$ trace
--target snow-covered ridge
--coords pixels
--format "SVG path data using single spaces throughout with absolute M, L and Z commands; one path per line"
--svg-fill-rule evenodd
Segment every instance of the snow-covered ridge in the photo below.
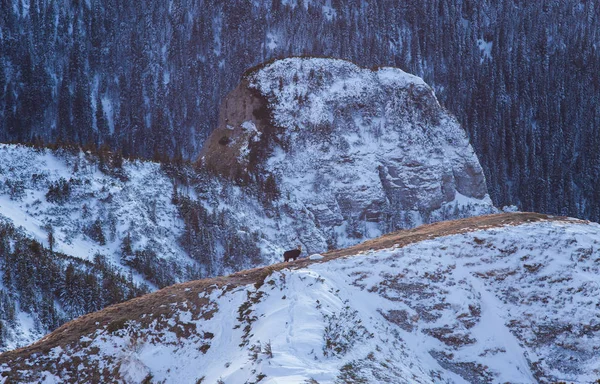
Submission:
M 154 162 L 128 161 L 106 153 L 93 154 L 78 150 L 35 149 L 17 145 L 0 145 L 0 213 L 46 247 L 85 260 L 90 260 L 102 253 L 117 270 L 153 288 L 198 278 L 213 276 L 280 260 L 283 251 L 301 244 L 306 252 L 313 253 L 348 246 L 399 228 L 413 227 L 422 223 L 489 213 L 495 210 L 487 196 L 482 171 L 460 127 L 440 108 L 430 88 L 417 78 L 396 69 L 365 70 L 343 60 L 293 59 L 274 62 L 249 75 L 225 102 L 221 124 L 213 134 L 214 153 L 233 152 L 225 166 L 240 171 L 237 176 L 251 180 L 245 186 L 189 166 L 162 165 Z M 271 115 L 281 120 L 276 127 L 266 127 L 265 122 Z M 297 98 L 299 107 L 287 106 Z M 54 329 L 41 327 L 36 334 Z M 29 307 L 35 319 L 37 307 Z M 48 239 L 52 232 L 52 248 Z M 317 116 L 308 112 L 321 111 Z
M 135 284 L 147 284 L 151 290 L 178 282 L 224 274 L 280 260 L 283 251 L 302 243 L 305 253 L 325 252 L 329 246 L 343 246 L 376 236 L 382 230 L 371 225 L 358 225 L 361 221 L 356 219 L 352 227 L 343 222 L 333 231 L 318 220 L 295 189 L 283 192 L 275 203 L 267 201 L 251 187 L 243 188 L 214 175 L 208 175 L 189 166 L 162 165 L 155 162 L 119 159 L 110 154 L 93 154 L 78 150 L 33 148 L 20 145 L 0 144 L 0 214 L 4 220 L 20 227 L 24 236 L 37 241 L 47 250 L 63 253 L 86 262 L 93 261 L 99 253 L 115 272 L 131 278 Z M 19 347 L 52 330 L 61 323 L 83 313 L 82 308 L 98 309 L 98 303 L 86 303 L 90 295 L 83 294 L 78 298 L 77 310 L 65 312 L 60 298 L 68 295 L 57 282 L 46 296 L 55 296 L 55 300 L 43 301 L 40 295 L 26 296 L 33 299 L 22 300 L 21 294 L 28 295 L 27 290 L 11 285 L 0 286 L 0 295 L 7 295 L 11 302 L 0 315 L 0 325 L 5 331 L 0 338 L 0 350 Z M 0 253 L 0 273 L 10 270 L 10 274 L 24 274 L 17 266 L 7 265 L 9 257 Z M 50 320 L 43 308 L 50 306 L 60 317 L 60 321 Z M 30 319 L 15 324 L 13 318 Z M 12 307 L 14 303 L 15 316 L 7 315 Z M 62 270 L 61 282 L 68 279 Z M 53 240 L 52 247 L 49 242 L 51 232 Z
M 567 220 L 546 220 L 484 229 L 472 224 L 471 232 L 438 237 L 416 243 L 332 259 L 327 257 L 304 268 L 275 266 L 269 269 L 249 271 L 224 278 L 194 282 L 176 286 L 74 322 L 29 351 L 0 354 L 0 369 L 4 380 L 52 382 L 114 381 L 132 383 L 149 380 L 185 383 L 212 382 L 235 383 L 251 382 L 278 383 L 465 383 L 498 382 L 523 383 L 567 381 L 577 383 L 591 382 L 600 376 L 600 359 L 594 350 L 600 341 L 600 311 L 595 304 L 600 290 L 595 278 L 600 272 L 600 224 Z

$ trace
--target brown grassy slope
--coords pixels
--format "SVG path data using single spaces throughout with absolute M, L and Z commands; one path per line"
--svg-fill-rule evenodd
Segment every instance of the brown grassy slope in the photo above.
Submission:
M 502 213 L 424 225 L 413 229 L 394 232 L 349 248 L 326 252 L 322 260 L 301 259 L 291 263 L 281 263 L 239 272 L 229 276 L 206 279 L 174 285 L 129 301 L 111 306 L 97 312 L 85 315 L 65 324 L 39 341 L 29 346 L 5 353 L 0 355 L 0 364 L 15 362 L 34 353 L 44 354 L 56 346 L 64 346 L 78 341 L 82 336 L 90 334 L 102 326 L 116 324 L 131 319 L 140 321 L 142 314 L 151 314 L 151 317 L 146 317 L 146 322 L 164 315 L 168 317 L 175 311 L 177 306 L 163 304 L 188 303 L 200 313 L 207 303 L 198 297 L 199 293 L 216 286 L 220 287 L 226 285 L 231 288 L 244 285 L 253 284 L 260 286 L 266 277 L 273 272 L 286 268 L 302 268 L 314 263 L 319 263 L 345 256 L 354 255 L 368 251 L 388 248 L 396 246 L 400 247 L 428 239 L 507 225 L 519 225 L 524 223 L 542 221 L 565 221 L 586 222 L 583 221 L 534 213 Z

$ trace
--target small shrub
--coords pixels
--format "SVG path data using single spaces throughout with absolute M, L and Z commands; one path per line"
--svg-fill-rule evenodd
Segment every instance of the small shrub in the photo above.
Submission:
M 100 219 L 96 219 L 93 223 L 88 226 L 84 228 L 84 232 L 87 236 L 101 245 L 106 245 L 106 240 Z
M 198 349 L 204 354 L 208 353 L 207 352 L 210 348 L 210 344 L 204 344 Z
M 265 344 L 265 345 L 263 349 L 263 354 L 264 354 L 269 358 L 273 358 L 273 355 L 272 348 L 270 340 Z
M 8 190 L 8 194 L 9 194 L 11 200 L 20 201 L 25 195 L 25 186 L 23 182 L 23 181 L 18 180 L 12 181 L 7 179 L 5 183 Z
M 249 349 L 249 356 L 251 360 L 251 361 L 256 362 L 258 359 L 259 354 L 261 351 L 261 345 L 259 341 L 257 344 L 252 345 Z
M 359 368 L 355 362 L 351 362 L 346 364 L 341 368 L 336 380 L 336 384 L 365 384 L 368 382 L 367 379 L 360 375 Z
M 334 356 L 341 356 L 347 353 L 353 345 L 362 341 L 367 338 L 372 338 L 374 335 L 368 332 L 368 330 L 363 326 L 361 321 L 358 316 L 358 310 L 351 311 L 347 305 L 339 314 L 325 315 L 327 323 L 323 336 L 325 343 L 323 349 L 323 353 L 325 357 Z
M 53 203 L 62 204 L 68 200 L 71 194 L 71 190 L 69 182 L 65 178 L 61 178 L 55 182 L 50 184 L 49 188 L 45 196 L 47 201 Z
M 113 321 L 106 327 L 107 332 L 113 334 L 120 330 L 125 328 L 126 327 L 127 319 L 120 319 L 118 320 Z
M 219 139 L 218 143 L 221 145 L 225 146 L 230 143 L 231 139 L 227 136 L 223 136 Z

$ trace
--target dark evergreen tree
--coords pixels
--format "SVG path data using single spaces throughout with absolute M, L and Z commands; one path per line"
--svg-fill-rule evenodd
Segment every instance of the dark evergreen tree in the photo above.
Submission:
M 97 133 L 100 138 L 101 142 L 110 142 L 109 138 L 110 134 L 108 123 L 105 115 L 104 110 L 100 96 L 98 95 L 96 99 L 96 105 L 95 116 Z
M 16 327 L 16 302 L 19 309 L 30 314 L 41 330 L 52 330 L 75 316 L 98 310 L 108 305 L 120 302 L 146 292 L 147 288 L 137 287 L 132 281 L 121 275 L 100 255 L 96 255 L 92 263 L 47 250 L 37 241 L 27 238 L 10 224 L 0 223 L 0 272 L 3 288 L 0 292 L 0 348 L 4 346 L 10 329 Z
M 123 238 L 121 246 L 121 258 L 124 260 L 128 260 L 133 254 L 132 242 L 130 233 L 128 232 L 126 236 Z
M 47 237 L 49 249 L 52 254 L 53 251 L 53 247 L 55 243 L 54 232 L 54 230 L 52 226 L 50 224 L 47 228 Z

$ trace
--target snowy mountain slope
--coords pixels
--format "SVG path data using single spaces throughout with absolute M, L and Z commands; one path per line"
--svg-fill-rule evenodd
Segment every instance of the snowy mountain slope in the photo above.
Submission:
M 221 126 L 207 145 L 207 153 L 217 154 L 217 162 L 237 171 L 235 181 L 210 171 L 215 165 L 207 162 L 207 168 L 124 159 L 103 149 L 94 154 L 70 147 L 55 150 L 0 144 L 0 215 L 47 249 L 92 262 L 100 255 L 115 271 L 153 289 L 193 279 L 230 273 L 279 260 L 283 251 L 301 244 L 305 252 L 314 253 L 351 245 L 398 228 L 412 227 L 420 223 L 495 212 L 486 193 L 484 176 L 461 128 L 438 104 L 430 88 L 417 78 L 391 68 L 371 72 L 342 60 L 293 59 L 276 62 L 248 74 L 242 85 L 223 104 Z M 68 319 L 82 313 L 79 309 L 57 322 L 40 320 L 39 305 L 21 306 L 20 314 L 42 321 L 25 333 L 43 334 Z M 297 110 L 290 107 L 290 99 L 305 100 L 310 94 L 311 104 Z M 7 286 L 2 290 L 17 304 L 20 296 L 15 287 Z M 227 146 L 219 143 L 222 128 L 231 136 Z M 82 296 L 80 308 L 99 309 Z M 61 313 L 60 303 L 56 302 L 53 309 Z M 282 87 L 271 90 L 280 78 Z M 233 155 L 226 163 L 220 155 Z M 280 132 L 267 124 L 274 121 Z M 15 324 L 3 326 L 15 330 Z M 5 338 L 0 333 L 0 346 Z
M 559 213 L 600 220 L 600 139 L 600 82 L 597 75 L 600 71 L 600 8 L 596 1 L 553 1 L 550 7 L 539 6 L 539 2 L 440 0 L 400 2 L 393 0 L 362 1 L 316 0 L 234 0 L 224 1 L 184 0 L 172 3 L 159 0 L 125 3 L 117 0 L 95 0 L 61 3 L 52 0 L 5 0 L 0 21 L 0 141 L 31 140 L 40 136 L 46 142 L 64 139 L 105 143 L 149 158 L 159 150 L 172 155 L 181 149 L 185 156 L 196 156 L 203 140 L 217 124 L 218 107 L 226 93 L 235 88 L 244 69 L 271 58 L 303 54 L 347 58 L 363 66 L 397 66 L 422 77 L 435 88 L 441 103 L 455 114 L 468 132 L 485 171 L 491 196 L 498 205 L 516 204 L 529 210 Z
M 0 355 L 0 367 L 2 382 L 118 382 L 237 383 L 250 382 L 277 383 L 477 383 L 590 382 L 600 378 L 600 360 L 596 351 L 600 336 L 600 313 L 597 305 L 600 250 L 600 225 L 593 223 L 541 215 L 513 213 L 436 224 L 397 233 L 370 243 L 370 251 L 358 253 L 360 248 L 348 249 L 346 255 L 326 254 L 324 258 L 240 272 L 232 276 L 185 283 L 77 319 L 30 347 Z M 392 241 L 403 245 L 386 248 Z
M 258 185 L 238 185 L 195 169 L 171 167 L 171 173 L 158 163 L 121 160 L 107 153 L 101 156 L 66 150 L 51 151 L 12 145 L 0 145 L 0 213 L 49 248 L 48 233 L 53 231 L 54 249 L 89 261 L 99 252 L 125 271 L 133 269 L 136 281 L 162 286 L 200 276 L 209 276 L 278 259 L 283 250 L 301 244 L 310 253 L 350 245 L 395 229 L 411 227 L 424 222 L 495 212 L 486 194 L 484 177 L 463 131 L 438 104 L 430 88 L 419 79 L 391 67 L 373 72 L 341 60 L 309 59 L 290 59 L 275 62 L 249 74 L 239 91 L 223 103 L 221 129 L 247 139 L 241 147 L 217 144 L 217 150 L 211 150 L 211 140 L 206 146 L 208 153 L 226 153 L 232 147 L 244 154 L 239 163 L 252 162 L 243 171 L 259 181 Z M 266 100 L 270 103 L 277 126 L 286 128 L 281 135 L 265 132 Z M 313 100 L 296 111 L 289 106 L 292 99 Z M 257 101 L 245 102 L 249 92 Z M 272 84 L 281 80 L 281 92 Z
M 147 288 L 135 283 L 130 275 L 125 274 L 100 255 L 96 255 L 92 261 L 84 260 L 47 249 L 21 228 L 17 228 L 5 219 L 0 219 L 0 351 L 10 350 L 34 342 L 55 328 L 77 316 L 102 309 L 109 305 L 121 302 L 148 292 Z
M 0 311 L 0 350 L 11 349 L 31 343 L 72 318 L 136 296 L 148 291 L 149 287 L 164 286 L 198 276 L 186 273 L 187 269 L 198 270 L 197 262 L 191 259 L 179 245 L 184 226 L 177 209 L 171 202 L 172 183 L 157 163 L 132 161 L 117 164 L 113 155 L 94 155 L 77 150 L 63 150 L 38 149 L 17 145 L 0 144 L 0 219 L 11 235 L 2 239 L 5 246 L 0 253 L 0 293 L 6 300 Z M 130 252 L 122 252 L 125 242 L 129 245 Z
M 178 245 L 178 239 L 183 232 L 184 225 L 175 206 L 171 202 L 172 182 L 160 168 L 160 164 L 152 162 L 126 161 L 119 167 L 104 165 L 97 155 L 92 155 L 79 151 L 35 149 L 17 145 L 0 144 L 0 213 L 49 248 L 48 233 L 52 229 L 54 241 L 53 249 L 85 260 L 92 260 L 96 253 L 104 254 L 116 265 L 122 264 L 121 247 L 123 240 L 128 237 L 132 249 L 143 249 L 150 246 L 159 257 L 173 261 L 183 267 L 194 263 Z
M 293 195 L 315 217 L 326 243 L 347 246 L 357 242 L 351 238 L 359 236 L 374 237 L 395 229 L 408 228 L 424 223 L 495 212 L 487 193 L 483 172 L 464 132 L 454 118 L 439 105 L 430 87 L 419 78 L 394 68 L 365 69 L 343 60 L 312 58 L 290 58 L 272 62 L 248 71 L 240 84 L 222 103 L 219 125 L 206 142 L 199 158 L 210 168 L 234 178 L 253 172 L 263 177 L 271 177 L 279 195 Z

